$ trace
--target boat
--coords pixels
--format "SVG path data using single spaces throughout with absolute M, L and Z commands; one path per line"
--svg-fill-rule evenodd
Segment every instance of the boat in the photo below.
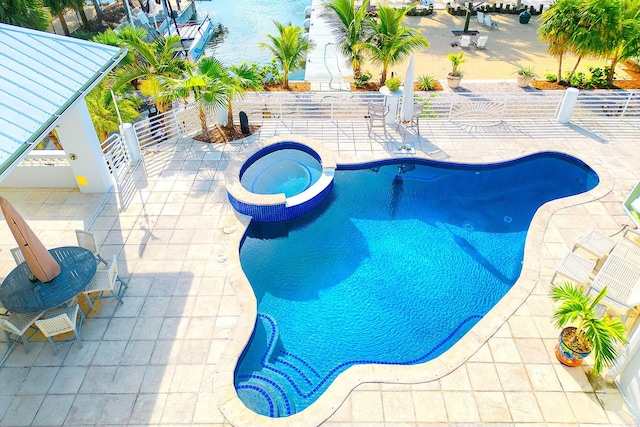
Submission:
M 623 203 L 623 208 L 625 212 L 634 223 L 634 227 L 636 228 L 640 227 L 640 180 L 634 187 Z
M 189 2 L 186 7 L 176 10 L 174 8 L 169 0 L 161 0 L 162 7 L 157 10 L 153 0 L 145 2 L 146 8 L 137 7 L 129 12 L 128 24 L 147 29 L 149 39 L 153 40 L 159 36 L 179 35 L 181 39 L 178 55 L 182 56 L 194 63 L 198 61 L 204 53 L 205 47 L 212 37 L 214 32 L 214 26 L 208 15 L 201 19 L 197 19 L 197 13 L 194 1 Z

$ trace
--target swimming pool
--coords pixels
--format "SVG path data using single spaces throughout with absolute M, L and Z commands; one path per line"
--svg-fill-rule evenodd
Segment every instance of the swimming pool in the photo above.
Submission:
M 264 1 L 242 0 L 227 1 L 223 0 L 213 0 L 209 1 L 200 1 L 197 5 L 198 17 L 202 18 L 208 14 L 214 24 L 222 23 L 229 31 L 223 42 L 215 48 L 209 45 L 204 54 L 208 56 L 213 55 L 225 64 L 238 64 L 244 61 L 248 63 L 267 64 L 271 61 L 271 55 L 268 51 L 259 48 L 259 42 L 267 42 L 266 34 L 278 34 L 273 20 L 286 24 L 290 22 L 294 25 L 302 27 L 305 16 L 305 8 L 311 5 L 311 0 L 270 0 Z M 304 78 L 304 72 L 290 75 L 290 79 Z
M 599 183 L 594 171 L 574 158 L 556 153 L 543 153 L 499 165 L 478 166 L 442 164 L 427 161 L 369 164 L 366 169 L 336 171 L 334 190 L 327 202 L 311 214 L 275 227 L 252 223 L 247 230 L 240 254 L 243 269 L 254 290 L 259 312 L 255 330 L 236 370 L 236 392 L 245 405 L 263 416 L 280 417 L 297 413 L 313 403 L 347 367 L 362 364 L 411 365 L 434 359 L 461 338 L 505 295 L 520 275 L 524 244 L 531 219 L 538 208 L 547 201 L 587 191 Z

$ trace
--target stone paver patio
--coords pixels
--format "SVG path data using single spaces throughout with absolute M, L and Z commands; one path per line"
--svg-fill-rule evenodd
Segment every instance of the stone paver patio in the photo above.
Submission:
M 240 156 L 248 147 L 239 145 L 212 145 L 183 139 L 146 153 L 143 163 L 115 195 L 84 195 L 76 191 L 36 189 L 2 190 L 1 194 L 12 202 L 48 247 L 75 244 L 74 228 L 85 228 L 97 233 L 105 257 L 117 254 L 122 274 L 131 283 L 121 306 L 104 301 L 82 328 L 83 345 L 63 346 L 55 357 L 45 341 L 34 342 L 28 355 L 20 345 L 0 370 L 0 426 L 45 425 L 229 425 L 217 405 L 218 363 L 236 333 L 243 301 L 227 274 L 237 268 L 237 241 L 242 230 L 227 199 L 222 175 L 229 160 Z M 620 204 L 639 178 L 640 127 L 636 124 L 580 123 L 565 126 L 552 122 L 525 122 L 482 127 L 423 120 L 420 137 L 411 138 L 422 157 L 459 162 L 495 162 L 545 150 L 568 152 L 593 166 L 603 177 L 598 200 L 567 199 L 529 232 L 536 237 L 526 255 L 537 267 L 533 292 L 469 360 L 439 380 L 415 384 L 368 383 L 357 386 L 324 424 L 338 426 L 461 425 L 636 425 L 617 389 L 605 386 L 594 389 L 582 368 L 567 369 L 556 361 L 553 350 L 558 332 L 549 321 L 553 306 L 546 293 L 556 264 L 583 230 L 594 227 L 610 235 L 629 222 Z M 343 162 L 392 156 L 393 143 L 384 142 L 381 131 L 368 138 L 365 120 L 358 122 L 270 122 L 262 127 L 261 138 L 288 133 L 302 134 L 322 141 Z M 0 275 L 5 276 L 14 266 L 8 250 L 16 245 L 7 227 L 0 227 Z

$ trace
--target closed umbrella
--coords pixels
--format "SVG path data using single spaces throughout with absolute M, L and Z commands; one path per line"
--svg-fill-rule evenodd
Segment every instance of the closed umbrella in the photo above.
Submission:
M 39 280 L 44 283 L 52 280 L 59 275 L 61 270 L 59 265 L 20 215 L 10 203 L 5 199 L 0 196 L 0 206 L 3 214 L 16 241 L 25 258 L 27 264 L 32 274 Z
M 404 86 L 403 99 L 401 109 L 401 119 L 403 122 L 407 122 L 411 121 L 413 114 L 413 105 L 414 83 L 415 80 L 414 75 L 414 55 L 412 54 L 410 58 L 409 62 L 405 76 L 405 81 Z

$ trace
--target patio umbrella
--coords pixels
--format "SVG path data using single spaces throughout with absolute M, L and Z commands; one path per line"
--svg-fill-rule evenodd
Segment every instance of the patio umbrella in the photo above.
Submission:
M 403 99 L 401 109 L 401 120 L 405 122 L 411 121 L 413 114 L 413 105 L 414 83 L 414 55 L 412 54 L 410 58 L 405 77 L 404 90 L 403 95 Z
M 27 264 L 32 274 L 39 280 L 44 283 L 52 280 L 59 275 L 61 270 L 59 265 L 20 215 L 10 203 L 5 199 L 0 196 L 0 205 L 2 212 L 17 243 L 23 254 Z

